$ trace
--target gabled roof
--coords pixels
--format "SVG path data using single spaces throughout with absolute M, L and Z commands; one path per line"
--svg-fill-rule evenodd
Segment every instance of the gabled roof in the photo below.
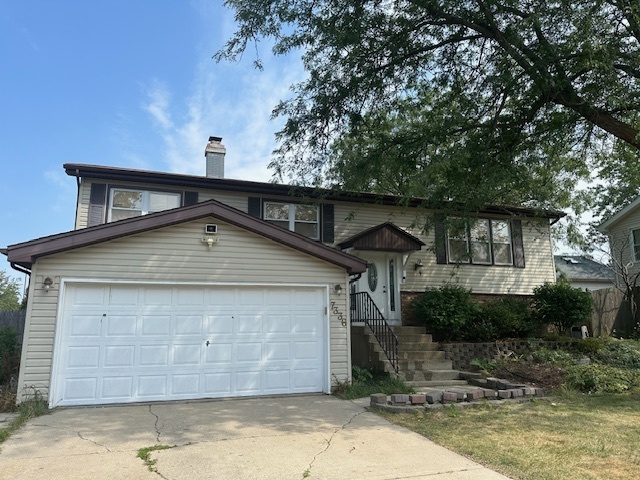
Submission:
M 455 209 L 455 203 L 449 202 L 442 202 L 437 205 L 433 204 L 425 205 L 425 199 L 416 198 L 407 199 L 402 197 L 361 192 L 334 191 L 329 189 L 288 185 L 271 183 L 207 177 L 114 167 L 83 164 L 68 163 L 63 165 L 67 174 L 78 178 L 85 177 L 121 182 L 147 183 L 161 185 L 168 185 L 184 189 L 192 188 L 242 192 L 260 195 L 267 195 L 298 196 L 328 200 L 428 208 L 432 210 Z M 516 206 L 487 205 L 477 213 L 496 215 L 512 215 L 543 218 L 559 219 L 567 215 L 562 211 Z
M 425 245 L 421 240 L 409 234 L 390 222 L 386 222 L 363 231 L 342 242 L 338 246 L 343 249 L 351 248 L 363 250 L 374 250 L 403 252 L 419 250 Z
M 621 220 L 628 215 L 637 208 L 640 204 L 640 197 L 638 197 L 616 213 L 607 220 L 600 224 L 597 228 L 600 232 L 606 233 L 613 225 Z
M 614 279 L 614 275 L 611 268 L 584 256 L 560 255 L 555 255 L 554 258 L 556 270 L 567 277 L 570 281 L 592 281 L 609 282 L 613 283 Z
M 37 259 L 44 256 L 71 250 L 131 235 L 208 217 L 213 217 L 312 256 L 344 268 L 350 274 L 366 272 L 367 262 L 354 256 L 342 252 L 254 217 L 227 205 L 214 200 L 210 200 L 195 205 L 177 208 L 156 213 L 45 237 L 7 247 L 6 252 L 9 262 L 30 269 Z

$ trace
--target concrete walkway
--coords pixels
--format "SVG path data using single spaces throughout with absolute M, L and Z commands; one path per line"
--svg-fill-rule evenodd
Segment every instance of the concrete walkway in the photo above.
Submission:
M 360 402 L 350 402 L 324 395 L 107 407 L 64 409 L 31 421 L 0 446 L 0 479 L 163 479 L 178 480 L 221 479 L 359 479 L 503 480 L 507 478 L 449 451 L 410 431 L 392 424 L 365 409 Z M 152 452 L 151 457 L 156 463 L 157 473 L 151 472 L 136 455 L 139 449 L 158 444 L 169 445 L 174 448 Z

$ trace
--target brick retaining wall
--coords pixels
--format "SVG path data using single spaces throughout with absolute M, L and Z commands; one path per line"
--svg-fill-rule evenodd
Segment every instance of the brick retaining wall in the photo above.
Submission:
M 540 348 L 546 348 L 552 350 L 562 348 L 567 348 L 573 344 L 569 341 L 561 341 L 555 342 L 547 341 L 525 340 L 515 340 L 513 341 L 502 341 L 475 343 L 439 343 L 440 349 L 444 351 L 446 358 L 452 360 L 453 368 L 457 370 L 465 370 L 469 369 L 471 360 L 478 359 L 492 360 L 503 357 L 511 352 L 516 355 L 526 355 L 531 351 Z

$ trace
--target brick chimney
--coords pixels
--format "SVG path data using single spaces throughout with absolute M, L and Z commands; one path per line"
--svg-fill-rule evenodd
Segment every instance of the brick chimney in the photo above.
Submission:
M 226 149 L 221 142 L 222 138 L 220 137 L 210 136 L 205 149 L 206 167 L 206 176 L 210 178 L 224 178 L 224 160 L 226 152 Z

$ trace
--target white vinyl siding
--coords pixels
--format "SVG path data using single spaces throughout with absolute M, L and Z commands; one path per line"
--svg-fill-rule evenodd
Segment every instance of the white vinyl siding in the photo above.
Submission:
M 95 279 L 104 281 L 200 284 L 324 285 L 329 287 L 330 302 L 335 302 L 336 311 L 348 316 L 347 294 L 336 295 L 332 287 L 339 282 L 346 293 L 348 277 L 343 269 L 220 221 L 216 221 L 221 241 L 210 249 L 200 241 L 205 223 L 213 223 L 210 218 L 151 231 L 39 259 L 33 268 L 29 295 L 30 299 L 20 376 L 20 392 L 29 394 L 24 388 L 32 387 L 48 392 L 52 363 L 52 355 L 61 279 Z M 337 314 L 330 313 L 330 381 L 347 381 L 350 377 L 350 357 L 347 327 L 342 325 Z M 54 285 L 47 294 L 42 288 L 42 281 L 48 276 L 54 279 Z
M 423 234 L 420 225 L 425 225 L 425 215 L 432 215 L 428 212 L 420 213 L 417 209 L 398 207 L 349 203 L 340 203 L 335 205 L 335 243 L 337 244 L 370 227 L 389 221 L 423 241 L 426 245 L 421 251 L 413 252 L 408 256 L 404 267 L 405 281 L 401 285 L 401 291 L 412 292 L 420 292 L 428 288 L 436 288 L 447 282 L 457 282 L 475 293 L 486 294 L 505 294 L 530 295 L 535 287 L 547 282 L 555 282 L 555 272 L 549 223 L 548 219 L 522 219 L 523 242 L 526 268 L 462 264 L 441 265 L 436 263 L 436 256 L 432 249 L 435 241 L 433 225 L 427 235 Z M 423 264 L 423 268 L 416 270 L 412 267 L 419 258 Z M 357 250 L 351 253 L 357 254 Z

